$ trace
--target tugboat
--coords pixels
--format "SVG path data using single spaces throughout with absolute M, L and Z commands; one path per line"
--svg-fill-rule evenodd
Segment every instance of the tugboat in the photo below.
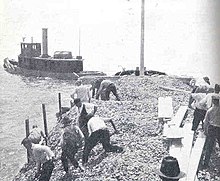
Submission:
M 12 60 L 8 58 L 4 58 L 4 69 L 8 72 L 14 74 L 19 74 L 27 76 L 48 77 L 56 78 L 61 79 L 71 79 L 75 80 L 82 76 L 105 76 L 106 74 L 102 72 L 98 71 L 83 71 L 83 61 L 82 56 L 73 57 L 71 51 L 56 51 L 52 57 L 48 55 L 47 28 L 42 28 L 42 44 L 43 50 L 41 55 L 41 43 L 27 43 L 21 42 L 21 52 L 18 57 L 18 61 Z

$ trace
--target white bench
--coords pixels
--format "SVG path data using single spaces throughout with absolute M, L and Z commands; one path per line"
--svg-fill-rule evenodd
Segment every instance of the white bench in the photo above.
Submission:
M 166 118 L 171 119 L 171 118 L 173 115 L 173 108 L 172 101 L 172 97 L 159 97 L 158 100 L 158 118 L 163 118 L 161 119 Z
M 164 122 L 165 124 L 168 121 L 170 121 L 173 115 L 173 111 L 172 98 L 170 97 L 159 97 L 158 100 L 158 129 L 157 134 L 163 131 Z
M 181 127 L 180 127 L 187 111 L 188 106 L 180 106 L 180 107 L 174 117 L 172 117 L 171 121 L 168 122 L 164 125 L 163 136 L 169 139 L 175 138 L 179 138 L 183 137 L 183 131 Z

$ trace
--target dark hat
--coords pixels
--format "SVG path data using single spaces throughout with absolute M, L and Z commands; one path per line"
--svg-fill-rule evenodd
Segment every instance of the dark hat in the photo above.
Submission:
M 80 98 L 76 98 L 75 100 L 74 98 L 74 104 L 78 104 L 77 103 L 81 102 Z
M 215 84 L 215 92 L 219 93 L 220 91 L 220 85 L 219 84 Z
M 72 122 L 72 120 L 67 116 L 66 116 L 62 119 L 61 123 L 62 122 L 64 127 Z
M 22 145 L 31 144 L 31 140 L 28 138 L 24 138 L 21 143 Z
M 204 79 L 204 81 L 208 83 L 210 86 L 210 81 L 208 77 L 206 76 L 202 78 Z
M 220 96 L 218 95 L 212 95 L 212 99 L 215 100 L 219 100 L 220 98 Z
M 82 84 L 82 80 L 77 80 L 75 83 L 75 85 L 80 86 Z
M 179 165 L 177 159 L 171 156 L 165 156 L 167 157 L 163 158 L 162 163 L 160 169 L 155 170 L 155 174 L 156 172 L 160 177 L 170 179 L 179 179 L 185 177 L 186 175 L 185 173 L 180 171 Z

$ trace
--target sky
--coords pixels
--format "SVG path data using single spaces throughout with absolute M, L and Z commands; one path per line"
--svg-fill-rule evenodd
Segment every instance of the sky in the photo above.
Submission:
M 134 69 L 139 66 L 140 52 L 140 20 L 141 0 L 62 0 L 37 0 L 0 0 L 0 32 L 1 30 L 0 42 L 1 56 L 11 56 L 15 59 L 20 51 L 20 44 L 22 37 L 26 37 L 25 41 L 30 42 L 32 36 L 35 42 L 41 42 L 41 28 L 48 28 L 49 52 L 51 56 L 55 50 L 63 50 L 72 51 L 73 55 L 81 54 L 85 59 L 85 68 L 97 70 L 117 72 L 121 70 L 120 66 L 130 69 Z M 217 15 L 219 4 L 217 0 L 147 0 L 145 2 L 145 66 L 148 68 L 167 72 L 175 74 L 201 75 L 206 74 L 218 73 L 217 66 L 219 66 L 218 49 L 219 44 L 218 39 L 218 33 L 216 30 L 218 26 L 215 22 L 220 22 Z

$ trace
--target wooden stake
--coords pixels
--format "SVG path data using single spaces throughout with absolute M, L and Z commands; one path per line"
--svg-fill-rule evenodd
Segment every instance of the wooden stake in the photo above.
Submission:
M 30 133 L 29 124 L 29 119 L 26 119 L 25 122 L 25 127 L 26 133 L 26 137 L 28 137 Z
M 26 137 L 27 139 L 30 133 L 29 124 L 29 119 L 27 119 L 26 118 L 25 123 Z M 30 161 L 30 155 L 27 149 L 27 158 L 28 164 Z
M 62 107 L 61 106 L 61 93 L 58 93 L 59 106 L 59 112 L 61 116 Z
M 46 137 L 48 137 L 47 121 L 46 116 L 45 104 L 42 104 L 43 116 L 44 124 L 44 128 Z

